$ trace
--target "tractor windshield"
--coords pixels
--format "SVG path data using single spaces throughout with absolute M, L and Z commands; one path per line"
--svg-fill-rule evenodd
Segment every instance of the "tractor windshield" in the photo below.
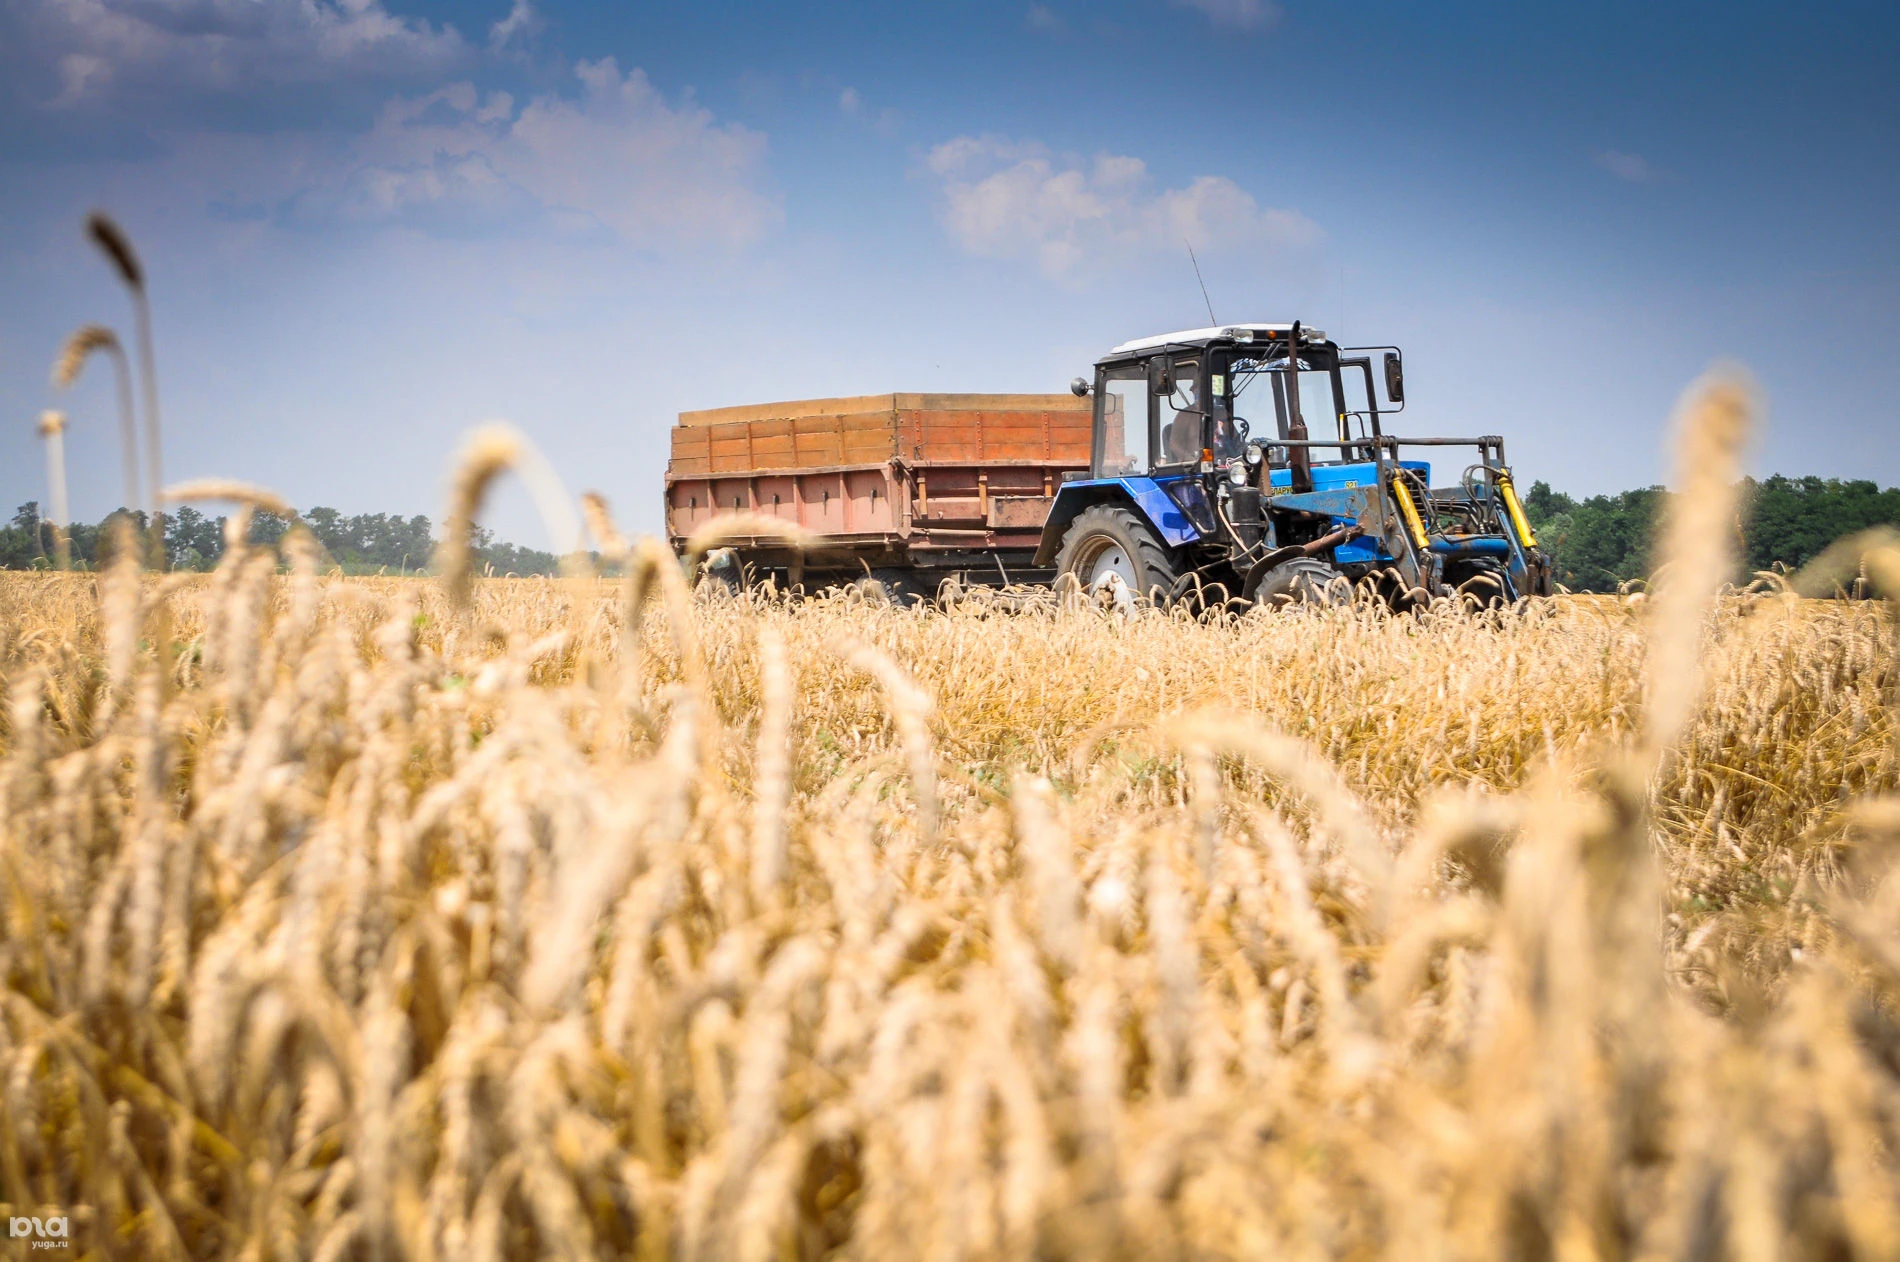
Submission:
M 1250 419 L 1252 431 L 1257 437 L 1264 437 L 1263 416 L 1271 407 L 1278 436 L 1287 439 L 1292 418 L 1287 396 L 1288 364 L 1283 349 L 1281 358 L 1265 360 L 1237 359 L 1231 368 L 1234 415 Z M 1339 429 L 1340 411 L 1331 370 L 1302 357 L 1296 375 L 1300 412 L 1311 440 L 1322 441 L 1344 436 Z M 1314 463 L 1341 459 L 1339 450 L 1323 447 L 1312 450 L 1311 457 Z

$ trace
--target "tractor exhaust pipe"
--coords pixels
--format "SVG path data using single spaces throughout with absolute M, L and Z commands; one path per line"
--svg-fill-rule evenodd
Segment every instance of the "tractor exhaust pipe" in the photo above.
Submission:
M 1288 439 L 1297 442 L 1303 442 L 1309 439 L 1309 432 L 1304 420 L 1300 402 L 1299 351 L 1301 336 L 1301 323 L 1295 320 L 1289 331 L 1289 357 L 1285 384 L 1289 420 Z M 1291 489 L 1298 494 L 1313 490 L 1309 448 L 1297 446 L 1290 450 L 1290 475 Z

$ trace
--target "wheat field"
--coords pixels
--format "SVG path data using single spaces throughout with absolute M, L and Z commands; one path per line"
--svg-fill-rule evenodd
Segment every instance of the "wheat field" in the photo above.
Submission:
M 1900 868 L 1894 619 L 1886 606 L 1720 584 L 1740 403 L 1716 391 L 1687 408 L 1669 569 L 1650 594 L 1396 615 L 1362 604 L 1210 619 L 1049 596 L 900 607 L 859 589 L 812 599 L 694 589 L 656 544 L 626 549 L 628 578 L 473 580 L 449 550 L 447 581 L 329 577 L 304 533 L 274 551 L 234 546 L 214 575 L 104 575 L 2 575 L 0 1171 L 8 1214 L 70 1214 L 74 1249 L 102 1256 L 293 1258 L 1836 1258 L 1900 1258 Z M 500 456 L 456 483 L 463 531 Z M 1892 577 L 1900 552 L 1873 550 L 1870 572 Z

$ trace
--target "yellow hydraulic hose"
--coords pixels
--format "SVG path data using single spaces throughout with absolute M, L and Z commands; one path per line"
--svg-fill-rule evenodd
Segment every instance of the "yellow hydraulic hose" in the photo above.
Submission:
M 1509 475 L 1500 471 L 1497 481 L 1508 514 L 1518 535 L 1520 543 L 1527 548 L 1537 546 L 1534 534 L 1517 498 Z
M 1402 475 L 1394 474 L 1392 488 L 1403 518 L 1410 528 L 1417 545 L 1420 549 L 1424 549 L 1428 543 L 1427 535 L 1422 521 Z

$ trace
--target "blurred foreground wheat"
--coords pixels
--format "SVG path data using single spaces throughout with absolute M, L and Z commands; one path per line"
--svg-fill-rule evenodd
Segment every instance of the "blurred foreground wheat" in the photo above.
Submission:
M 0 1169 L 8 1213 L 72 1214 L 76 1247 L 110 1254 L 273 1257 L 1553 1257 L 1900 1257 L 1900 887 L 1892 619 L 1883 607 L 1698 588 L 1706 556 L 1649 601 L 1571 599 L 1489 614 L 1320 609 L 1215 621 L 974 595 L 937 612 L 898 608 L 855 592 L 804 602 L 687 592 L 676 568 L 635 544 L 632 580 L 473 581 L 465 604 L 418 580 L 327 580 L 295 531 L 282 555 L 235 546 L 211 577 L 7 576 L 0 582 L 0 671 L 5 674 Z

